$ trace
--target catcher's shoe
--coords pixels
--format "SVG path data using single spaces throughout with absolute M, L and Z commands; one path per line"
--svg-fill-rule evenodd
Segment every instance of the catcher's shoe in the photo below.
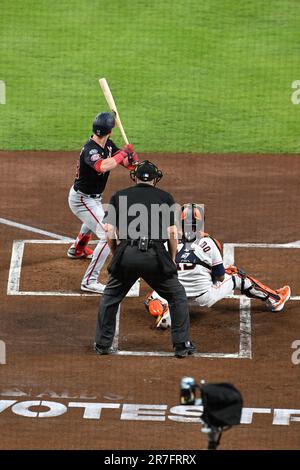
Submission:
M 159 316 L 156 321 L 156 328 L 159 329 L 166 329 L 171 326 L 171 320 L 170 316 L 169 309 L 167 308 L 162 315 Z
M 81 284 L 81 290 L 84 291 L 101 294 L 103 293 L 106 286 L 98 282 L 93 282 L 95 283 L 87 284 Z
M 174 345 L 175 351 L 175 357 L 179 358 L 183 358 L 188 356 L 189 355 L 193 355 L 197 350 L 196 346 L 190 341 L 186 341 L 185 343 L 177 343 Z
M 280 300 L 274 303 L 274 301 L 271 305 L 271 311 L 274 312 L 278 312 L 283 310 L 285 304 L 289 299 L 291 295 L 291 290 L 289 286 L 287 285 L 275 291 L 278 293 L 280 297 Z
M 84 247 L 83 251 L 79 251 L 81 250 L 75 248 L 75 244 L 72 244 L 70 248 L 68 249 L 67 254 L 68 257 L 74 259 L 91 259 L 93 255 L 93 250 L 92 250 L 86 246 Z

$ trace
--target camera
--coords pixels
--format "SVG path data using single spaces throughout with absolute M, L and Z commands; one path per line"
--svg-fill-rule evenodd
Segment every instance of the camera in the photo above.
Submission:
M 193 377 L 182 377 L 180 385 L 180 405 L 200 405 L 204 408 L 201 417 L 202 432 L 208 435 L 208 450 L 216 450 L 221 441 L 222 432 L 227 430 L 236 425 L 240 424 L 243 402 L 241 393 L 231 383 L 215 383 L 207 384 L 202 379 L 198 385 Z

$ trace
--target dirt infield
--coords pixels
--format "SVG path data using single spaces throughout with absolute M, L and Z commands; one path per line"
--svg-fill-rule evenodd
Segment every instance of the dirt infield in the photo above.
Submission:
M 99 300 L 97 295 L 80 296 L 79 285 L 88 261 L 71 260 L 66 257 L 67 243 L 24 243 L 19 290 L 25 295 L 7 295 L 13 240 L 53 240 L 53 238 L 9 225 L 8 220 L 68 237 L 76 235 L 79 224 L 67 205 L 67 196 L 75 170 L 77 153 L 0 152 L 2 176 L 1 197 L 0 233 L 0 294 L 1 316 L 0 339 L 6 343 L 6 364 L 0 364 L 0 421 L 3 429 L 0 449 L 200 449 L 206 446 L 205 436 L 199 432 L 198 416 L 192 408 L 182 414 L 179 408 L 179 383 L 182 376 L 191 374 L 198 380 L 232 382 L 242 391 L 245 409 L 241 426 L 224 435 L 221 449 L 299 449 L 300 414 L 299 366 L 291 362 L 292 342 L 300 338 L 299 300 L 289 301 L 283 314 L 272 314 L 263 310 L 263 305 L 252 301 L 246 318 L 241 316 L 239 299 L 226 299 L 210 310 L 191 309 L 191 336 L 199 346 L 199 351 L 207 356 L 178 360 L 172 357 L 123 355 L 104 357 L 96 356 L 91 349 Z M 300 296 L 300 243 L 292 248 L 268 246 L 260 247 L 252 244 L 284 244 L 300 240 L 300 203 L 299 184 L 300 160 L 298 156 L 283 155 L 157 155 L 147 156 L 159 165 L 165 175 L 159 187 L 171 191 L 178 203 L 193 201 L 207 204 L 206 230 L 225 243 L 245 244 L 233 249 L 236 263 L 276 289 L 286 282 L 292 286 L 292 296 Z M 148 288 L 143 282 L 139 298 L 127 298 L 122 305 L 120 320 L 119 349 L 130 352 L 171 352 L 170 333 L 154 330 L 151 318 L 144 311 L 143 298 Z M 119 168 L 111 175 L 104 199 L 107 203 L 112 191 L 131 184 L 125 169 Z M 213 353 L 237 356 L 233 358 L 213 357 Z M 52 292 L 56 295 L 31 295 L 38 292 Z

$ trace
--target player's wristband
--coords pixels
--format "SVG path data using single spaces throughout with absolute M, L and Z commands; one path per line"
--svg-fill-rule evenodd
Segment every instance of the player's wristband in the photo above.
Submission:
M 118 164 L 120 164 L 124 161 L 123 160 L 127 155 L 126 153 L 121 150 L 119 151 L 112 157 L 116 162 Z
M 133 170 L 137 167 L 134 165 L 129 165 L 125 168 L 128 168 L 126 169 L 130 171 Z
M 97 161 L 94 165 L 94 169 L 99 173 L 101 173 L 101 165 L 102 167 L 103 160 L 101 160 Z

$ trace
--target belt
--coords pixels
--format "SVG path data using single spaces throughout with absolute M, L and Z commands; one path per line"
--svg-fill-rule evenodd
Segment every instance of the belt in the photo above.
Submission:
M 132 246 L 138 246 L 140 242 L 140 239 L 128 239 L 127 241 L 127 245 Z M 157 241 L 155 242 L 156 241 L 150 240 L 148 240 L 148 246 L 152 246 L 156 243 L 157 243 Z
M 97 198 L 101 198 L 102 196 L 102 194 L 86 194 L 80 191 L 81 190 L 76 190 L 74 187 L 75 192 L 76 192 L 83 195 L 84 197 L 93 198 L 93 199 Z

